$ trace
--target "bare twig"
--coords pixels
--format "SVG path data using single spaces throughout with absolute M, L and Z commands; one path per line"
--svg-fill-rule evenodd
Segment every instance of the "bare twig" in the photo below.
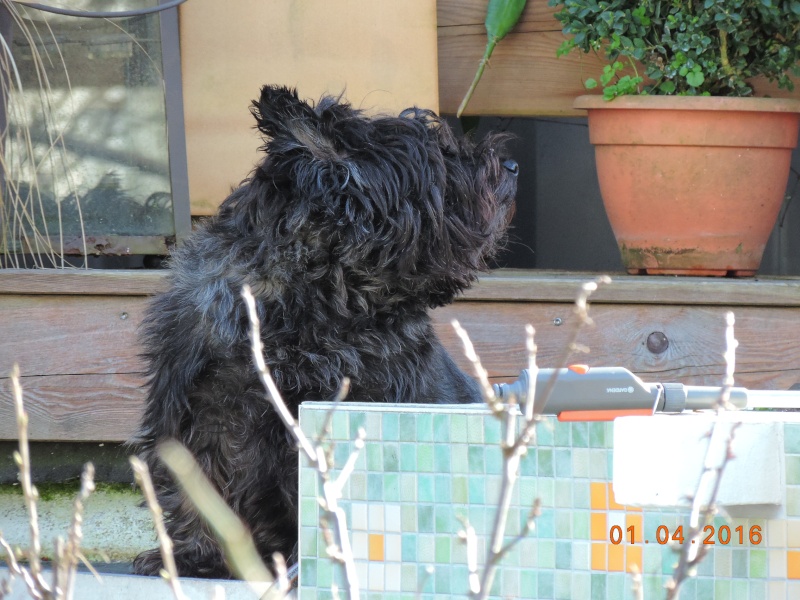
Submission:
M 63 590 L 67 600 L 71 600 L 73 595 L 78 562 L 83 556 L 80 550 L 80 546 L 83 536 L 83 515 L 85 502 L 95 490 L 94 477 L 95 471 L 92 463 L 86 463 L 81 478 L 81 487 L 73 505 L 73 514 L 63 554 L 58 561 L 58 565 L 54 565 L 54 575 L 58 577 L 58 583 L 57 587 Z
M 490 592 L 500 561 L 519 541 L 528 535 L 541 511 L 540 499 L 534 500 L 528 519 L 517 536 L 504 545 L 505 532 L 513 491 L 518 477 L 520 460 L 525 454 L 529 445 L 535 442 L 535 429 L 541 414 L 558 376 L 559 369 L 565 365 L 571 353 L 579 348 L 575 342 L 582 326 L 593 323 L 588 314 L 588 298 L 600 284 L 611 282 L 607 276 L 602 276 L 594 281 L 583 284 L 576 300 L 574 311 L 577 318 L 570 338 L 559 361 L 542 394 L 536 397 L 536 381 L 538 373 L 533 326 L 526 326 L 526 346 L 528 353 L 529 386 L 524 407 L 518 407 L 516 396 L 510 395 L 508 405 L 503 405 L 494 393 L 488 378 L 488 373 L 482 364 L 465 330 L 454 320 L 452 324 L 465 347 L 465 355 L 471 363 L 480 382 L 483 395 L 493 414 L 503 422 L 503 434 L 500 446 L 503 453 L 503 467 L 498 501 L 489 546 L 482 571 L 468 567 L 469 574 L 469 597 L 475 600 L 485 600 Z M 474 542 L 474 533 L 465 521 L 465 529 L 458 535 L 467 543 L 468 561 L 477 546 Z M 517 435 L 517 419 L 522 416 L 522 431 Z
M 666 585 L 666 600 L 675 600 L 678 596 L 680 587 L 686 578 L 690 577 L 707 554 L 709 546 L 700 542 L 704 527 L 712 522 L 717 510 L 715 505 L 724 471 L 729 461 L 734 458 L 732 447 L 736 429 L 741 423 L 728 423 L 729 428 L 724 432 L 726 421 L 723 415 L 728 409 L 731 388 L 734 386 L 735 352 L 738 343 L 734 336 L 734 315 L 729 311 L 726 315 L 726 350 L 724 354 L 726 372 L 724 381 L 720 394 L 715 421 L 707 436 L 709 440 L 704 459 L 703 468 L 697 488 L 693 498 L 686 541 L 681 547 L 679 559 L 670 580 Z M 722 459 L 718 458 L 720 446 L 723 450 Z
M 318 500 L 321 510 L 320 523 L 329 556 L 342 567 L 344 579 L 347 585 L 350 600 L 359 600 L 360 595 L 354 557 L 350 543 L 345 512 L 339 505 L 344 485 L 352 472 L 366 436 L 364 430 L 360 428 L 354 443 L 354 450 L 336 478 L 332 478 L 333 448 L 332 441 L 325 447 L 325 438 L 329 436 L 334 411 L 349 391 L 349 380 L 345 378 L 314 446 L 300 428 L 299 422 L 293 417 L 281 395 L 269 371 L 264 358 L 259 319 L 254 298 L 248 285 L 244 285 L 242 294 L 247 306 L 250 323 L 250 334 L 253 357 L 262 383 L 267 391 L 267 398 L 295 440 L 300 451 L 304 453 L 310 464 L 317 472 L 322 495 Z M 338 598 L 338 591 L 335 586 L 331 589 L 334 598 Z
M 186 598 L 182 590 L 173 553 L 173 544 L 167 533 L 163 518 L 163 511 L 158 501 L 150 475 L 149 470 L 144 462 L 136 456 L 130 456 L 129 460 L 137 483 L 141 489 L 153 521 L 159 543 L 164 569 L 161 574 L 171 589 L 176 600 L 185 600 Z

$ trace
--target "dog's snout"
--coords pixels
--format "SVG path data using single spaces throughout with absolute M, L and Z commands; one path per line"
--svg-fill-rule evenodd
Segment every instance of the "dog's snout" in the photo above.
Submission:
M 503 162 L 503 167 L 508 171 L 515 176 L 519 174 L 519 165 L 514 159 L 508 159 Z

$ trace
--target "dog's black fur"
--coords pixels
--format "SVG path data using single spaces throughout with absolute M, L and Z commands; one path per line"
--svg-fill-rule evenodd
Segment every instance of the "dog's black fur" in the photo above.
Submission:
M 150 380 L 145 413 L 134 445 L 152 471 L 181 576 L 230 577 L 230 572 L 217 543 L 159 462 L 154 448 L 162 440 L 175 437 L 189 448 L 230 506 L 247 522 L 261 555 L 269 562 L 274 551 L 293 557 L 297 538 L 297 450 L 268 402 L 253 366 L 241 286 L 248 283 L 256 297 L 266 361 L 287 405 L 296 416 L 300 402 L 333 398 L 345 376 L 351 378 L 349 401 L 444 403 L 481 401 L 477 384 L 458 369 L 434 334 L 426 309 L 448 304 L 476 278 L 500 244 L 513 211 L 517 165 L 503 155 L 504 136 L 490 136 L 479 143 L 457 139 L 446 124 L 430 111 L 412 108 L 395 117 L 368 118 L 338 98 L 324 97 L 315 105 L 300 100 L 294 90 L 267 85 L 251 109 L 266 140 L 266 156 L 250 177 L 223 202 L 216 216 L 190 236 L 171 258 L 170 289 L 153 300 L 144 320 L 143 339 Z M 163 565 L 158 551 L 139 554 L 133 568 L 139 574 L 156 574 Z

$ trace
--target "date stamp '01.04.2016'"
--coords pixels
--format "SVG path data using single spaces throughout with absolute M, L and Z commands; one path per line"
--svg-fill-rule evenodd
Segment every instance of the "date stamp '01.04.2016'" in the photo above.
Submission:
M 723 525 L 718 528 L 712 525 L 706 525 L 699 540 L 690 540 L 690 543 L 699 543 L 709 545 L 747 544 L 754 545 L 760 545 L 763 541 L 762 527 L 754 525 L 747 529 L 743 526 L 737 526 L 732 530 L 728 525 Z M 684 537 L 683 526 L 679 526 L 671 532 L 667 526 L 663 525 L 658 526 L 655 533 L 655 540 L 644 539 L 638 534 L 634 525 L 628 526 L 624 531 L 620 525 L 613 525 L 609 531 L 609 541 L 615 545 L 623 543 L 633 544 L 642 541 L 646 544 L 655 543 L 662 545 L 670 543 L 683 544 L 687 542 Z

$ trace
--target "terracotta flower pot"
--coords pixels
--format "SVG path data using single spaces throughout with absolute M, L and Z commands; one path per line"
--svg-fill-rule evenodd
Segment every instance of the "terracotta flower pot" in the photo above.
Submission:
M 598 176 L 603 201 L 628 273 L 636 274 L 723 275 L 750 276 L 755 275 L 784 198 L 790 167 L 792 149 L 797 145 L 800 101 L 784 99 L 705 97 L 629 96 L 606 102 L 599 96 L 580 96 L 573 105 L 588 112 L 590 141 L 595 147 Z

